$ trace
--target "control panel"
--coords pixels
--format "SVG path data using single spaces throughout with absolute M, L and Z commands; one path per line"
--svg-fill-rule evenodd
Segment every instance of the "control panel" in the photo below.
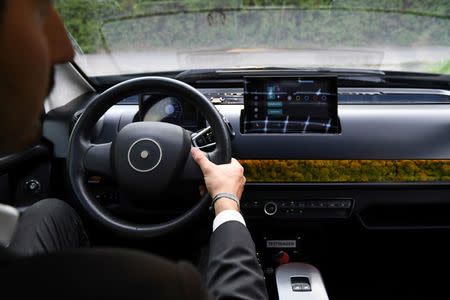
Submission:
M 313 199 L 291 200 L 279 200 L 273 199 L 260 201 L 243 199 L 241 205 L 241 209 L 246 216 L 255 217 L 291 218 L 321 219 L 322 218 L 346 218 L 350 216 L 353 205 L 353 200 L 350 198 L 331 198 L 329 199 Z

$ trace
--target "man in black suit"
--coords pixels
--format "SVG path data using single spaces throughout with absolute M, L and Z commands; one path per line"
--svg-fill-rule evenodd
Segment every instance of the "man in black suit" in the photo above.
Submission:
M 68 298 L 100 298 L 127 299 L 141 297 L 148 299 L 266 299 L 267 295 L 262 272 L 256 258 L 254 245 L 238 206 L 245 182 L 242 167 L 234 158 L 230 164 L 216 165 L 209 161 L 203 152 L 194 147 L 192 155 L 203 171 L 207 189 L 212 197 L 220 195 L 214 205 L 216 216 L 213 224 L 207 273 L 206 289 L 197 270 L 187 262 L 175 263 L 153 255 L 136 251 L 113 249 L 76 248 L 89 245 L 81 221 L 73 209 L 60 200 L 45 200 L 28 209 L 20 218 L 18 229 L 9 247 L 0 249 L 0 278 L 2 295 L 24 296 L 29 294 Z M 0 155 L 22 151 L 39 140 L 41 131 L 39 119 L 44 100 L 50 90 L 53 65 L 73 60 L 73 50 L 61 20 L 49 0 L 0 0 Z

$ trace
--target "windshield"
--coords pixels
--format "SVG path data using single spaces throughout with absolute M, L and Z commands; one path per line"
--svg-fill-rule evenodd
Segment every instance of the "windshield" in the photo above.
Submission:
M 318 0 L 301 1 L 287 0 L 194 0 L 172 1 L 132 0 L 55 0 L 55 6 L 61 15 L 78 51 L 75 61 L 88 76 L 175 71 L 206 68 L 279 67 L 297 68 L 322 67 L 369 69 L 440 73 L 450 73 L 450 6 L 446 0 L 381 0 L 328 1 Z

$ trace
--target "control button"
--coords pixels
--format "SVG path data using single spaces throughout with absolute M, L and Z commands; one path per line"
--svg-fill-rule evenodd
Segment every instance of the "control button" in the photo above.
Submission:
M 306 203 L 303 201 L 298 201 L 300 202 L 296 202 L 297 207 L 302 208 L 306 207 Z
M 319 206 L 319 202 L 317 201 L 311 201 L 310 203 L 310 207 L 313 208 L 318 208 Z
M 287 252 L 280 250 L 282 251 L 280 251 L 274 255 L 274 258 L 278 263 L 283 264 L 288 263 L 290 260 L 290 258 Z
M 214 143 L 215 142 L 214 135 L 212 131 L 212 130 L 208 132 L 207 132 L 205 136 L 205 139 L 208 144 Z
M 285 213 L 288 214 L 292 214 L 296 213 L 296 209 L 292 208 L 289 208 L 285 210 Z
M 291 284 L 293 291 L 297 291 L 296 292 L 300 291 L 304 292 L 313 290 L 311 288 L 310 282 L 308 277 L 291 277 Z
M 305 202 L 305 207 L 309 208 L 314 207 L 313 204 L 313 202 L 312 201 L 309 201 Z
M 206 141 L 204 136 L 200 136 L 196 138 L 196 142 L 199 147 L 205 146 L 207 143 L 207 141 Z
M 272 202 L 267 202 L 264 206 L 264 212 L 268 215 L 274 215 L 277 211 L 277 207 L 276 203 Z
M 246 202 L 241 202 L 241 207 L 243 207 L 247 208 L 251 206 L 251 202 L 250 202 L 244 201 Z
M 318 204 L 319 207 L 322 208 L 326 208 L 327 207 L 327 203 L 324 201 L 319 201 Z
M 338 202 L 336 201 L 329 201 L 328 204 L 328 208 L 337 208 L 338 206 Z
M 296 283 L 298 284 L 292 284 L 292 290 L 295 292 L 301 292 L 303 289 L 303 285 L 300 283 Z
M 251 206 L 254 207 L 260 207 L 261 206 L 261 202 L 259 201 L 253 201 L 252 203 L 251 201 Z
M 40 191 L 41 187 L 41 185 L 39 181 L 33 179 L 28 181 L 25 184 L 28 191 L 34 193 L 38 193 Z
M 289 202 L 287 201 L 281 201 L 280 203 L 280 207 L 284 208 L 289 207 Z

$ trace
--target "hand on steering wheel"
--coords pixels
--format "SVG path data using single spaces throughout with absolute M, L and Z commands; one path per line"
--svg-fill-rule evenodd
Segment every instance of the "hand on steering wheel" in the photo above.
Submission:
M 201 169 L 204 175 L 205 184 L 208 191 L 213 199 L 218 193 L 229 193 L 235 195 L 240 200 L 245 185 L 246 179 L 244 175 L 244 169 L 236 159 L 232 158 L 231 163 L 227 164 L 217 165 L 210 161 L 204 152 L 197 148 L 192 148 L 191 153 L 194 159 Z M 215 214 L 217 215 L 222 211 L 228 209 L 233 209 L 239 211 L 238 205 L 235 201 L 225 198 L 216 201 L 215 206 Z
M 183 182 L 199 181 L 203 179 L 201 171 L 189 153 L 193 143 L 190 132 L 177 125 L 158 122 L 137 122 L 126 125 L 117 135 L 111 143 L 101 144 L 91 144 L 92 129 L 103 114 L 111 107 L 123 99 L 137 94 L 154 92 L 181 98 L 196 108 L 206 119 L 213 130 L 216 143 L 215 149 L 208 154 L 210 161 L 216 164 L 229 163 L 231 158 L 231 144 L 227 126 L 219 112 L 205 96 L 192 87 L 182 82 L 172 79 L 160 77 L 143 77 L 123 82 L 105 91 L 88 105 L 74 127 L 70 138 L 67 162 L 67 172 L 74 194 L 91 217 L 116 233 L 130 237 L 145 238 L 163 235 L 181 228 L 196 218 L 209 204 L 209 195 L 207 194 L 193 207 L 181 216 L 162 224 L 138 224 L 129 222 L 112 215 L 93 198 L 86 186 L 88 173 L 92 172 L 109 176 L 124 190 L 149 195 L 153 198 L 157 195 L 164 196 L 166 191 L 175 180 Z

